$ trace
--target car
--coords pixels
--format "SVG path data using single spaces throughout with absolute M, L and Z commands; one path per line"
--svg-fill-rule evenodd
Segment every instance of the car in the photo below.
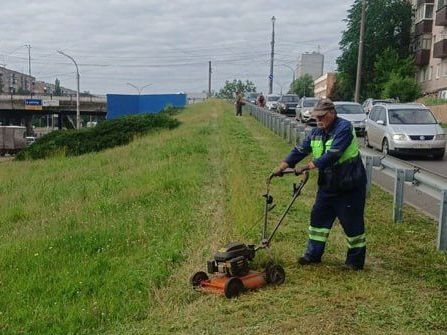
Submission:
M 299 97 L 297 95 L 293 94 L 284 94 L 286 95 L 281 95 L 279 99 L 278 98 L 277 108 L 277 112 L 281 114 L 284 114 L 290 116 L 295 116 L 295 109 L 299 101 Z
M 358 136 L 364 136 L 365 132 L 365 124 L 367 116 L 362 107 L 359 103 L 343 101 L 336 101 L 334 103 L 336 111 L 338 116 L 351 122 Z
M 35 142 L 37 138 L 34 136 L 27 136 L 25 137 L 26 139 L 26 143 L 28 146 L 34 143 L 35 143 Z
M 379 103 L 394 103 L 398 102 L 394 99 L 378 99 L 368 98 L 367 101 L 366 99 L 362 105 L 362 106 L 366 114 L 369 114 L 373 106 Z
M 365 144 L 369 147 L 373 147 L 381 150 L 384 154 L 409 155 L 415 154 L 416 155 L 431 156 L 437 159 L 442 159 L 445 153 L 446 143 L 446 135 L 444 130 L 429 109 L 422 104 L 411 103 L 401 104 L 396 103 L 394 104 L 375 104 L 367 118 L 366 125 Z
M 296 120 L 297 120 L 303 123 L 316 123 L 316 120 L 312 117 L 311 113 L 316 103 L 320 100 L 319 98 L 311 97 L 304 97 L 302 98 L 301 98 L 297 106 L 296 107 Z
M 259 95 L 259 93 L 253 92 L 249 92 L 246 97 L 245 100 L 253 104 L 256 104 L 257 99 Z
M 266 98 L 266 108 L 269 110 L 276 110 L 277 106 L 277 103 L 280 97 L 279 95 L 269 94 Z

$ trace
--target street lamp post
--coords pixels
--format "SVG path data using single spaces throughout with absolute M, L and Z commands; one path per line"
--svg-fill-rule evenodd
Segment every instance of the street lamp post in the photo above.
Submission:
M 129 82 L 127 82 L 127 86 L 128 85 L 136 89 L 137 90 L 139 95 L 141 95 L 141 93 L 143 90 L 145 88 L 152 85 L 153 84 L 148 84 L 141 87 L 139 87 Z
M 274 69 L 273 71 L 274 63 L 274 54 L 275 34 L 275 23 L 276 19 L 274 15 L 271 19 L 272 23 L 272 31 L 271 50 L 270 68 L 269 83 L 269 94 L 272 94 L 273 90 L 273 79 L 274 73 L 273 75 Z
M 295 73 L 294 69 L 290 66 L 285 64 L 279 64 L 276 66 L 283 66 L 289 69 L 290 71 L 291 69 L 292 75 L 292 84 L 295 80 Z
M 76 115 L 76 127 L 79 131 L 80 127 L 80 82 L 80 78 L 79 69 L 77 64 L 73 57 L 70 56 L 59 50 L 57 52 L 62 55 L 67 57 L 68 58 L 74 63 L 76 68 L 77 88 L 77 93 L 76 104 L 77 108 Z

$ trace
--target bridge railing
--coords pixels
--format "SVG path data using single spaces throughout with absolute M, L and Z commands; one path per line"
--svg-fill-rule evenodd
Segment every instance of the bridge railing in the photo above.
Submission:
M 369 194 L 373 181 L 380 186 L 394 195 L 393 206 L 393 222 L 398 223 L 403 223 L 403 204 L 405 202 L 427 213 L 435 218 L 438 212 L 438 233 L 437 246 L 438 250 L 447 250 L 447 179 L 443 177 L 435 175 L 427 171 L 422 171 L 400 160 L 388 157 L 372 154 L 366 150 L 361 150 L 362 159 L 364 159 L 367 176 L 367 189 Z M 265 126 L 281 137 L 290 144 L 295 145 L 302 142 L 308 131 L 301 123 L 278 113 L 269 111 L 249 103 L 245 106 L 249 113 Z M 407 193 L 415 198 L 410 200 L 403 196 Z M 419 201 L 422 199 L 429 199 L 424 201 Z
M 28 99 L 54 100 L 61 101 L 71 101 L 76 102 L 76 95 L 63 96 L 45 95 L 33 94 L 32 97 L 29 95 L 20 95 L 0 94 L 0 101 L 12 101 L 10 100 L 18 101 Z M 88 102 L 105 103 L 108 99 L 104 96 L 89 96 L 87 97 L 80 97 L 80 102 Z

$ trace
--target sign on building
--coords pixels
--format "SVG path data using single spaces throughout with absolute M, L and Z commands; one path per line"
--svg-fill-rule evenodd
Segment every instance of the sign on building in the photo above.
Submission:
M 42 100 L 42 106 L 45 107 L 58 107 L 59 105 L 59 100 Z
M 42 100 L 40 99 L 25 99 L 25 110 L 42 110 Z

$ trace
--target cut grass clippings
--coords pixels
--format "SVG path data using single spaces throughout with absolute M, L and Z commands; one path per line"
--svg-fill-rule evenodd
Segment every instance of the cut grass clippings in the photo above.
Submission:
M 268 287 L 233 300 L 194 292 L 188 284 L 189 275 L 206 268 L 206 261 L 219 246 L 229 241 L 257 242 L 259 238 L 266 178 L 274 166 L 287 154 L 291 147 L 248 115 L 236 118 L 231 104 L 212 100 L 207 103 L 191 106 L 176 117 L 183 123 L 176 129 L 159 131 L 138 139 L 126 146 L 78 157 L 3 163 L 0 172 L 0 303 L 0 333 L 9 334 L 269 334 L 437 334 L 447 332 L 447 308 L 444 303 L 447 284 L 446 255 L 435 250 L 436 223 L 410 208 L 405 209 L 404 224 L 392 224 L 392 198 L 375 187 L 367 202 L 366 215 L 368 250 L 366 270 L 362 272 L 343 272 L 340 268 L 346 252 L 346 244 L 343 232 L 337 223 L 332 231 L 322 264 L 303 268 L 297 266 L 296 258 L 306 247 L 309 216 L 316 190 L 316 179 L 314 174 L 273 241 L 271 255 L 259 254 L 263 260 L 273 257 L 285 267 L 287 278 L 285 284 L 277 288 Z M 276 220 L 290 198 L 291 184 L 295 177 L 274 178 L 272 191 L 277 207 L 271 214 Z

